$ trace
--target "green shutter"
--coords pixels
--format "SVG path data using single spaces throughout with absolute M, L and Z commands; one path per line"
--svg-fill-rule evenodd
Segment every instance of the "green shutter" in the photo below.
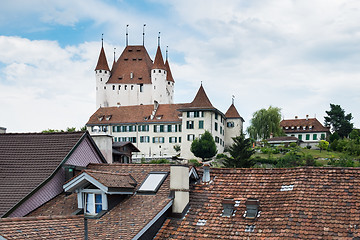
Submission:
M 317 134 L 313 134 L 313 140 L 317 140 Z
M 205 121 L 201 120 L 199 122 L 199 129 L 203 129 L 204 127 L 204 122 Z

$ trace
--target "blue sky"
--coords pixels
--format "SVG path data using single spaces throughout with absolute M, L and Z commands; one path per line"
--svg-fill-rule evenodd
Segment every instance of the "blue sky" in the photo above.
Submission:
M 168 45 L 170 64 L 175 82 L 175 102 L 190 102 L 195 95 L 201 81 L 214 106 L 225 112 L 231 103 L 231 96 L 235 94 L 235 104 L 247 127 L 254 111 L 271 106 L 281 107 L 283 118 L 316 116 L 321 123 L 330 103 L 339 104 L 349 113 L 353 114 L 355 126 L 360 128 L 360 116 L 358 108 L 360 101 L 360 2 L 353 0 L 318 0 L 306 1 L 284 0 L 274 1 L 256 0 L 252 1 L 240 0 L 219 1 L 211 0 L 183 0 L 117 1 L 81 0 L 77 1 L 59 0 L 48 1 L 38 0 L 15 0 L 3 2 L 0 11 L 0 126 L 8 128 L 8 132 L 33 132 L 45 129 L 63 129 L 74 126 L 79 128 L 84 125 L 95 110 L 95 81 L 94 70 L 101 45 L 101 34 L 104 33 L 104 45 L 110 66 L 115 46 L 117 58 L 125 46 L 125 27 L 129 23 L 129 44 L 142 44 L 142 27 L 146 24 L 145 44 L 150 56 L 154 59 L 158 32 L 161 32 L 161 46 L 163 53 Z

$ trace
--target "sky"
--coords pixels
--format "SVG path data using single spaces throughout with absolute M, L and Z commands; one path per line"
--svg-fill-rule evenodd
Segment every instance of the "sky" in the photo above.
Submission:
M 360 0 L 282 0 L 273 1 L 257 0 L 229 0 L 225 1 L 209 0 L 145 0 L 141 1 L 121 0 L 51 0 L 13 0 L 2 2 L 0 10 L 0 127 L 6 127 L 8 132 L 37 132 L 48 129 L 65 129 L 69 127 L 82 128 L 96 110 L 95 97 L 95 68 L 100 51 L 102 34 L 104 34 L 104 48 L 111 68 L 114 54 L 118 59 L 125 45 L 125 31 L 128 23 L 129 45 L 141 45 L 143 28 L 145 23 L 145 46 L 154 60 L 159 31 L 161 38 L 161 48 L 164 55 L 168 45 L 170 66 L 175 82 L 175 103 L 191 102 L 202 83 L 213 105 L 225 113 L 231 104 L 233 95 L 236 108 L 245 121 L 244 128 L 248 127 L 254 112 L 270 106 L 281 108 L 282 119 L 303 118 L 307 115 L 315 117 L 322 123 L 331 103 L 340 105 L 347 113 L 352 113 L 354 126 L 360 128 Z

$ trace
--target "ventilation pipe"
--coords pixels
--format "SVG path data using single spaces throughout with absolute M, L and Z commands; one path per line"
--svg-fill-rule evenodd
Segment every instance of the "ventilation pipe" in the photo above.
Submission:
M 206 183 L 210 182 L 210 167 L 209 163 L 204 163 L 203 168 L 203 176 L 202 180 L 205 184 Z

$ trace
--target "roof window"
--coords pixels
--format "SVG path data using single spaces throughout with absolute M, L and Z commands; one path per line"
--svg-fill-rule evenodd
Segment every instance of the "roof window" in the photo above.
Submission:
M 151 193 L 156 193 L 164 181 L 168 174 L 167 172 L 150 172 L 147 176 L 138 190 L 138 192 Z
M 255 229 L 255 225 L 247 225 L 245 229 L 245 232 L 254 232 Z
M 140 52 L 142 50 L 140 49 L 136 49 L 137 52 Z
M 128 58 L 124 58 L 124 61 L 128 61 Z
M 295 185 L 282 185 L 280 191 L 292 191 L 294 186 Z
M 136 58 L 131 59 L 134 61 L 136 61 Z
M 132 52 L 133 50 L 134 49 L 129 49 L 128 52 Z
M 122 80 L 122 77 L 117 78 L 120 80 Z
M 196 225 L 199 226 L 204 226 L 205 225 L 207 220 L 203 219 L 199 219 Z
M 139 61 L 143 60 L 141 59 L 143 58 L 138 58 Z
M 222 216 L 230 217 L 233 216 L 236 210 L 234 210 L 235 202 L 233 199 L 224 199 L 222 202 L 223 209 L 222 214 Z
M 137 78 L 140 80 L 142 80 L 142 77 Z
M 258 217 L 260 212 L 259 211 L 259 204 L 260 206 L 259 200 L 250 198 L 245 202 L 246 208 L 246 210 L 244 216 L 247 219 L 253 220 L 257 217 Z

